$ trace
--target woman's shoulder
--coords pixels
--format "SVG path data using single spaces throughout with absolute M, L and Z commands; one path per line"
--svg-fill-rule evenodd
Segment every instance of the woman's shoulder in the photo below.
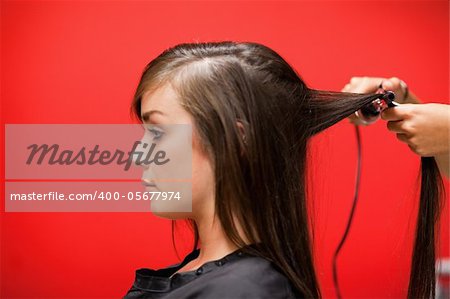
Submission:
M 187 258 L 179 266 L 157 270 L 141 269 L 136 272 L 136 278 L 135 282 L 125 298 L 163 298 L 167 299 L 176 298 L 269 298 L 273 299 L 280 298 L 295 298 L 295 292 L 288 278 L 271 262 L 265 258 L 245 253 L 238 250 L 218 260 L 207 262 L 196 270 L 177 273 L 170 277 L 168 276 L 199 253 L 196 251 Z
M 255 289 L 260 289 L 266 293 L 269 291 L 278 292 L 290 289 L 290 283 L 288 278 L 276 268 L 274 264 L 264 258 L 256 256 L 246 256 L 234 263 L 230 263 L 229 267 L 217 275 L 220 280 L 224 283 L 240 284 L 244 287 L 251 287 Z
M 262 257 L 247 255 L 241 252 L 239 252 L 224 259 L 222 259 L 215 263 L 214 267 L 210 269 L 206 263 L 203 268 L 199 268 L 201 273 L 198 276 L 204 276 L 204 279 L 198 279 L 197 283 L 202 285 L 202 296 L 206 298 L 295 298 L 293 289 L 289 279 L 276 268 L 274 264 Z

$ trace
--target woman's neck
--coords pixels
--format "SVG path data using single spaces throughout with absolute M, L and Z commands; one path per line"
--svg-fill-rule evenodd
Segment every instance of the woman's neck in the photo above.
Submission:
M 201 246 L 199 255 L 197 259 L 196 259 L 198 266 L 206 262 L 219 259 L 234 251 L 239 248 L 233 243 L 229 240 L 217 216 L 212 217 L 205 217 L 196 220 L 196 223 L 199 235 L 199 238 Z
M 224 231 L 217 218 L 215 221 L 195 220 L 197 227 L 201 244 L 200 252 L 198 257 L 191 261 L 174 273 L 173 272 L 172 277 L 176 273 L 195 270 L 207 262 L 220 259 L 239 248 L 231 242 L 226 236 Z
M 198 209 L 198 211 L 202 211 L 202 213 L 197 213 L 192 219 L 196 224 L 198 232 L 200 244 L 200 251 L 198 257 L 188 263 L 176 272 L 181 272 L 195 270 L 207 262 L 220 259 L 240 248 L 234 244 L 228 237 L 216 213 L 213 205 L 214 201 L 206 201 L 209 204 Z M 245 244 L 249 244 L 248 239 L 244 236 L 242 228 L 238 220 L 235 217 L 233 220 L 237 229 L 237 232 L 244 242 Z

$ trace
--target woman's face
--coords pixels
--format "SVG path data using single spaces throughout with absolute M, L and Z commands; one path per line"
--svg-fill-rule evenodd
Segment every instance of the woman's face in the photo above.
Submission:
M 188 185 L 189 193 L 192 189 L 192 212 L 178 212 L 186 210 L 183 204 L 174 200 L 168 201 L 154 200 L 150 201 L 152 213 L 161 217 L 173 219 L 190 218 L 194 219 L 199 216 L 205 211 L 214 207 L 214 178 L 210 160 L 202 149 L 192 117 L 180 104 L 176 93 L 170 84 L 166 84 L 152 92 L 147 92 L 142 96 L 141 107 L 141 115 L 144 125 L 151 133 L 152 142 L 156 145 L 155 151 L 161 149 L 165 151 L 170 160 L 167 164 L 160 166 L 153 164 L 143 166 L 143 184 L 154 183 L 156 187 L 146 186 L 146 191 L 155 192 L 174 192 L 182 190 Z M 182 184 L 174 182 L 179 174 L 181 169 L 192 171 L 187 175 L 192 177 L 191 182 Z M 192 161 L 188 154 L 192 149 Z M 185 139 L 189 142 L 179 142 Z M 192 139 L 190 134 L 192 128 Z

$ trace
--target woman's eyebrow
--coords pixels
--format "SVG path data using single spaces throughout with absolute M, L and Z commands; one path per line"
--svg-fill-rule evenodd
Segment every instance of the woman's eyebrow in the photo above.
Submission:
M 155 113 L 162 114 L 160 115 L 165 115 L 164 113 L 158 110 L 150 110 L 152 111 L 148 111 L 141 114 L 141 119 L 144 121 L 148 121 L 151 115 Z

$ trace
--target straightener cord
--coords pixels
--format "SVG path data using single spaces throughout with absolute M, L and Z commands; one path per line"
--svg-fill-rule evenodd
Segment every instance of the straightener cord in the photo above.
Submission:
M 347 238 L 352 222 L 358 199 L 360 181 L 361 171 L 361 158 L 362 154 L 361 151 L 361 147 L 360 130 L 358 125 L 354 125 L 355 129 L 357 144 L 357 161 L 356 178 L 355 187 L 352 206 L 345 231 L 335 251 L 333 258 L 333 280 L 336 292 L 337 298 L 340 299 L 342 298 L 340 289 L 339 284 L 337 269 L 337 259 L 342 248 Z

